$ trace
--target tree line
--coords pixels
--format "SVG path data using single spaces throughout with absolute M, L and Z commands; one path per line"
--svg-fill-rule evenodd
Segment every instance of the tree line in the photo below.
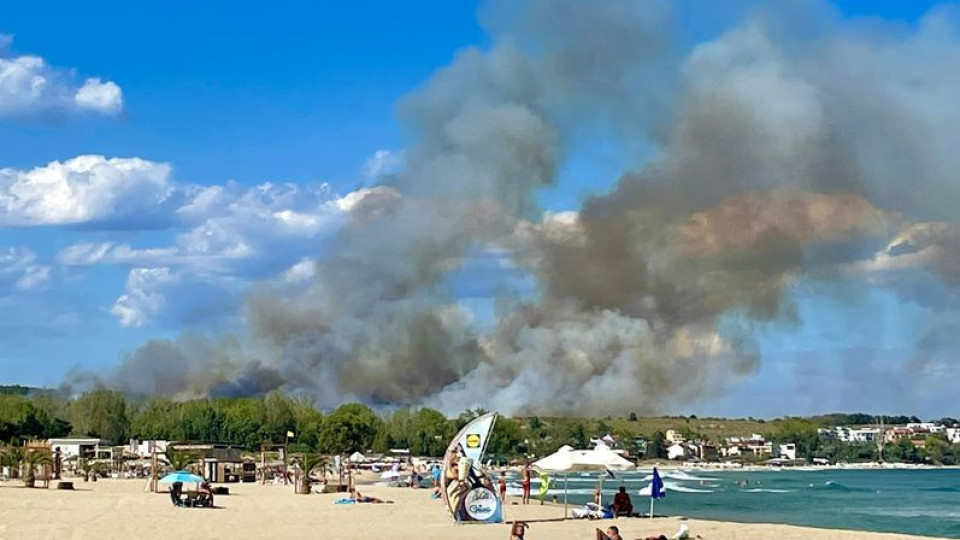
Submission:
M 363 404 L 347 403 L 325 414 L 316 408 L 312 400 L 304 396 L 290 396 L 278 392 L 259 397 L 202 399 L 179 401 L 158 397 L 137 399 L 111 390 L 95 390 L 72 399 L 47 391 L 0 393 L 0 441 L 16 444 L 24 440 L 71 436 L 97 437 L 116 445 L 126 444 L 130 439 L 219 442 L 257 452 L 262 444 L 290 443 L 291 451 L 331 453 L 362 451 L 386 452 L 392 449 L 408 449 L 415 455 L 440 456 L 457 431 L 485 410 L 478 409 L 465 411 L 455 418 L 448 418 L 440 412 L 429 408 L 401 408 L 381 415 Z M 499 417 L 486 451 L 493 458 L 512 459 L 533 454 L 545 455 L 566 444 L 580 448 L 588 446 L 591 436 L 614 432 L 632 442 L 635 434 L 612 428 L 604 420 L 519 418 Z M 293 437 L 287 441 L 287 432 L 293 432 Z
M 160 397 L 139 398 L 108 390 L 95 390 L 70 399 L 55 392 L 17 388 L 0 392 L 0 441 L 16 445 L 26 439 L 44 439 L 74 435 L 100 438 L 117 445 L 126 444 L 130 439 L 215 442 L 233 445 L 252 452 L 259 450 L 260 445 L 289 443 L 291 451 L 333 454 L 371 451 L 384 453 L 392 449 L 408 449 L 415 455 L 440 456 L 455 433 L 484 410 L 469 410 L 452 419 L 431 408 L 402 408 L 380 414 L 365 405 L 350 402 L 324 414 L 307 396 L 292 396 L 277 392 L 260 397 L 201 399 L 178 401 Z M 586 449 L 592 438 L 611 433 L 631 455 L 642 449 L 644 457 L 665 460 L 667 444 L 663 434 L 664 419 L 644 419 L 632 414 L 622 418 L 585 419 L 579 418 L 499 417 L 486 451 L 489 457 L 510 460 L 533 455 L 542 457 L 565 445 Z M 769 441 L 797 443 L 798 455 L 808 458 L 820 457 L 835 461 L 877 460 L 877 446 L 841 443 L 820 437 L 817 432 L 826 417 L 784 418 L 762 424 L 770 429 L 765 435 Z M 960 446 L 951 445 L 938 435 L 927 438 L 926 448 L 915 447 L 907 441 L 886 447 L 884 458 L 889 461 L 960 463 Z M 688 440 L 709 439 L 700 431 L 722 421 L 731 434 L 742 434 L 736 420 L 677 418 L 670 424 Z M 874 417 L 852 413 L 841 419 L 870 423 Z M 842 415 L 831 415 L 831 422 Z

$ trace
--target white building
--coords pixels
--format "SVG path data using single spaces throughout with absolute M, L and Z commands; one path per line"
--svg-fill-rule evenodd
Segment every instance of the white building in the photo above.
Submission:
M 665 440 L 670 443 L 681 443 L 685 441 L 685 439 L 681 433 L 678 430 L 668 429 L 665 434 Z
M 679 443 L 675 443 L 667 448 L 667 455 L 668 459 L 673 460 L 684 458 L 687 454 L 687 450 L 685 446 Z
M 929 422 L 921 422 L 917 423 L 908 423 L 906 428 L 916 433 L 940 433 L 945 430 L 945 426 L 937 423 Z
M 848 442 L 857 442 L 862 443 L 873 442 L 879 438 L 880 434 L 879 428 L 859 428 L 857 429 L 850 429 L 849 434 L 850 438 Z
M 129 443 L 128 450 L 137 457 L 146 459 L 151 458 L 154 452 L 160 454 L 164 454 L 170 441 L 158 440 L 152 440 L 142 441 L 135 439 L 131 439 Z
M 792 443 L 786 444 L 778 444 L 778 457 L 785 459 L 793 460 L 797 460 L 797 451 L 796 444 Z
M 96 458 L 100 452 L 101 445 L 106 446 L 108 441 L 95 438 L 58 438 L 56 439 L 49 439 L 48 443 L 52 451 L 55 452 L 59 449 L 63 459 L 75 457 L 90 458 Z
M 945 428 L 944 433 L 948 440 L 953 444 L 960 444 L 960 428 Z

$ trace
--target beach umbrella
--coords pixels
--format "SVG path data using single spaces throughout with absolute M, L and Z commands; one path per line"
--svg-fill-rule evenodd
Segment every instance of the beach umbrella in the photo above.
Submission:
M 595 448 L 588 450 L 575 450 L 568 446 L 564 446 L 557 451 L 533 463 L 532 467 L 541 471 L 560 473 L 564 473 L 564 493 L 565 517 L 567 509 L 567 487 L 566 474 L 572 472 L 601 471 L 622 471 L 635 469 L 635 465 L 604 444 L 597 444 Z
M 175 471 L 168 474 L 159 480 L 160 483 L 173 483 L 177 482 L 186 483 L 194 483 L 198 484 L 204 482 L 204 478 L 186 471 Z
M 654 502 L 658 499 L 664 498 L 666 494 L 663 482 L 656 467 L 653 467 L 653 476 L 650 487 L 650 518 L 653 518 L 654 512 Z

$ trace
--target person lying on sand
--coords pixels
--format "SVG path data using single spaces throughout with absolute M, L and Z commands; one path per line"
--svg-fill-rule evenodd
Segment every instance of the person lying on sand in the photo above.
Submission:
M 662 534 L 649 536 L 642 540 L 687 540 L 691 538 L 689 531 L 689 526 L 685 523 L 681 523 L 678 531 L 672 536 L 668 537 Z M 702 538 L 698 534 L 695 538 Z
M 357 503 L 389 504 L 393 504 L 393 501 L 385 500 L 380 499 L 375 497 L 363 496 L 355 489 L 352 489 L 350 493 L 351 493 L 351 498 Z
M 618 527 L 614 526 L 610 526 L 605 532 L 600 529 L 596 529 L 596 540 L 623 540 L 620 534 Z

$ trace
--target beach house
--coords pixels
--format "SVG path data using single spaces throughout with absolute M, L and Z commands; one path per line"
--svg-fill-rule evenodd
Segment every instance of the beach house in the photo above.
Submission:
M 97 438 L 55 438 L 47 440 L 47 444 L 53 453 L 59 449 L 62 459 L 84 458 L 89 459 L 100 457 L 101 451 L 101 446 L 105 452 L 109 447 L 107 441 Z
M 668 460 L 677 460 L 686 458 L 688 453 L 686 446 L 681 443 L 675 443 L 666 448 Z

